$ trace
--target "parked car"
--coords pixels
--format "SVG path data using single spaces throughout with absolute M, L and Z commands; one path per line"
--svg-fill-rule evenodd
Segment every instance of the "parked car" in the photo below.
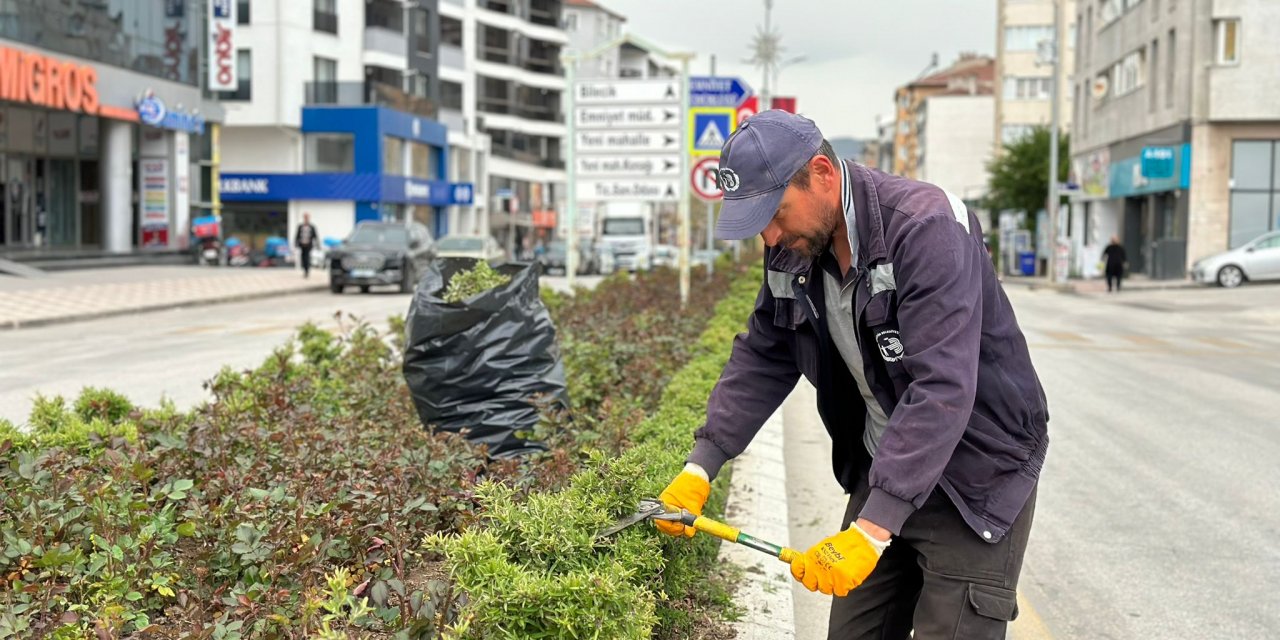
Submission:
M 677 268 L 679 263 L 679 255 L 677 247 L 669 245 L 655 245 L 651 259 L 652 268 L 659 268 L 664 267 L 673 268 Z
M 1237 287 L 1247 281 L 1280 280 L 1280 231 L 1265 234 L 1235 249 L 1199 260 L 1192 266 L 1191 277 L 1193 281 L 1208 284 L 1215 283 L 1222 287 L 1229 288 Z
M 436 244 L 437 256 L 441 258 L 468 258 L 493 262 L 505 260 L 507 251 L 491 236 L 479 235 L 448 235 L 438 240 Z
M 421 271 L 436 255 L 436 246 L 425 226 L 417 223 L 360 222 L 344 242 L 328 252 L 330 271 L 330 288 L 333 293 L 341 294 L 347 286 L 358 286 L 363 293 L 367 293 L 373 285 L 398 285 L 401 292 L 412 292 Z
M 567 274 L 567 245 L 564 241 L 556 240 L 547 244 L 545 250 L 538 259 L 542 265 L 544 272 L 549 273 Z M 578 259 L 576 273 L 582 275 L 596 272 L 598 264 L 587 243 L 578 243 Z

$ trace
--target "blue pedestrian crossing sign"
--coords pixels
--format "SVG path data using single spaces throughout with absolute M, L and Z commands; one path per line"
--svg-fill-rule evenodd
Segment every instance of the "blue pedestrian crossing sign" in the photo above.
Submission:
M 689 110 L 689 153 L 693 155 L 718 155 L 730 134 L 735 130 L 737 111 L 735 107 L 698 107 Z

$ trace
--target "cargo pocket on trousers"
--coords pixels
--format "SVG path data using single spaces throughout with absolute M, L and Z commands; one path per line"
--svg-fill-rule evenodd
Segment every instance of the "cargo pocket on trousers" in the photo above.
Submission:
M 1015 590 L 971 583 L 968 588 L 968 607 L 963 608 L 954 636 L 954 640 L 999 640 L 1004 638 L 1008 621 L 1016 619 L 1018 612 Z

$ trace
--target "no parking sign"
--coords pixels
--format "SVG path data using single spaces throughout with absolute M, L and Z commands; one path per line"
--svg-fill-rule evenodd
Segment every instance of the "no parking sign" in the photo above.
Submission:
M 701 158 L 693 166 L 691 174 L 691 181 L 695 195 L 704 201 L 711 202 L 721 200 L 723 193 L 718 183 L 719 155 Z

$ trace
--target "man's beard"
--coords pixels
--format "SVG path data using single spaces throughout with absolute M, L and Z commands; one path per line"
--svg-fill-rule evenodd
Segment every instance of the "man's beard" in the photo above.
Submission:
M 824 229 L 817 230 L 809 233 L 793 235 L 785 238 L 779 243 L 791 252 L 810 260 L 818 258 L 830 245 L 837 229 L 842 211 L 838 209 L 830 209 L 824 216 Z

